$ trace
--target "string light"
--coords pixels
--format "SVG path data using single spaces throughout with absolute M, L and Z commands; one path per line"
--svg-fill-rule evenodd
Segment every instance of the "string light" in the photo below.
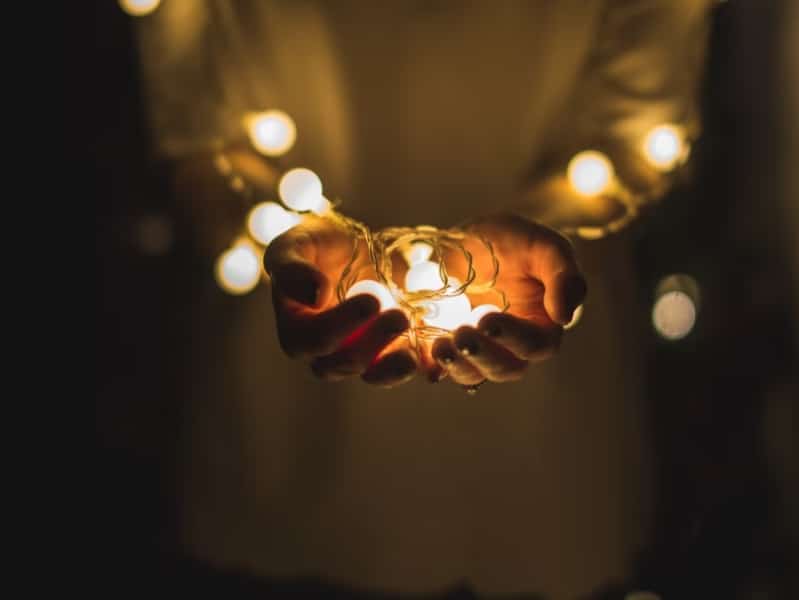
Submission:
M 467 234 L 459 230 L 442 230 L 429 226 L 389 228 L 373 232 L 365 225 L 338 212 L 324 195 L 321 179 L 308 168 L 294 168 L 283 174 L 278 183 L 278 193 L 285 208 L 274 202 L 263 202 L 252 208 L 247 219 L 247 228 L 252 238 L 264 246 L 302 221 L 302 213 L 311 212 L 329 219 L 350 232 L 353 238 L 353 253 L 337 284 L 337 295 L 340 301 L 361 294 L 370 294 L 377 298 L 383 311 L 398 308 L 408 313 L 411 324 L 408 334 L 414 344 L 418 338 L 436 337 L 465 325 L 475 326 L 488 314 L 509 309 L 503 290 L 494 289 L 500 265 L 491 244 L 479 236 L 493 264 L 493 274 L 477 284 L 472 255 L 463 247 Z M 586 150 L 573 156 L 566 169 L 567 180 L 575 192 L 585 197 L 594 197 L 612 191 L 627 205 L 635 200 L 616 178 L 613 165 L 607 156 L 597 150 Z M 262 274 L 259 252 L 254 245 L 241 239 L 218 258 L 216 269 L 218 283 L 227 291 L 236 294 L 246 293 L 256 286 Z M 282 111 L 270 111 L 248 114 L 244 120 L 252 145 L 264 155 L 275 156 L 288 152 L 296 140 L 296 128 L 292 119 Z M 653 310 L 653 323 L 660 334 L 669 339 L 678 339 L 689 333 L 696 319 L 695 300 L 686 292 L 675 289 L 659 294 Z M 647 134 L 644 144 L 645 158 L 661 170 L 672 169 L 687 153 L 680 129 L 672 125 L 659 125 Z M 447 274 L 442 257 L 453 251 L 462 253 L 467 264 L 465 282 Z M 364 243 L 376 278 L 358 280 L 354 271 L 360 248 Z M 403 287 L 395 284 L 392 275 L 392 256 L 399 251 L 408 265 Z M 577 233 L 585 237 L 599 238 L 615 228 L 579 227 Z M 487 303 L 472 307 L 469 296 L 480 296 L 493 292 L 502 300 L 497 304 Z M 578 306 L 565 330 L 574 327 L 582 317 L 583 307 Z M 145 5 L 150 3 L 132 0 L 121 4 Z M 636 211 L 628 205 L 627 218 Z
M 356 295 L 363 294 L 368 294 L 373 296 L 378 299 L 381 311 L 384 311 L 399 307 L 398 304 L 391 292 L 385 285 L 373 280 L 362 280 L 357 282 L 347 291 L 346 298 L 350 298 Z
M 151 13 L 157 9 L 160 4 L 160 0 L 119 0 L 119 5 L 123 11 L 132 16 L 140 17 Z
M 679 128 L 670 124 L 662 124 L 650 130 L 646 135 L 643 146 L 646 161 L 656 169 L 663 172 L 672 170 L 685 155 L 686 147 L 683 134 Z
M 301 222 L 300 215 L 287 211 L 275 202 L 265 202 L 257 205 L 250 211 L 247 221 L 248 231 L 253 238 L 262 244 L 268 245 L 277 237 Z
M 256 113 L 251 113 L 245 116 L 245 125 L 251 142 L 257 151 L 267 156 L 279 156 L 290 150 L 296 139 L 296 127 L 293 120 L 284 112 L 277 110 L 271 110 L 266 112 Z
M 278 188 L 279 194 L 284 204 L 295 211 L 302 212 L 310 211 L 320 215 L 327 213 L 330 208 L 330 203 L 323 195 L 322 182 L 314 172 L 306 168 L 295 168 L 284 174 L 279 183 Z
M 573 189 L 582 196 L 595 196 L 607 191 L 610 187 L 613 179 L 614 170 L 611 161 L 603 153 L 593 150 L 578 152 L 570 161 L 567 170 L 567 177 Z
M 244 240 L 240 240 L 231 248 L 222 253 L 217 260 L 215 272 L 217 281 L 221 288 L 227 292 L 236 295 L 244 294 L 255 288 L 261 278 L 261 261 L 255 247 L 250 243 Z

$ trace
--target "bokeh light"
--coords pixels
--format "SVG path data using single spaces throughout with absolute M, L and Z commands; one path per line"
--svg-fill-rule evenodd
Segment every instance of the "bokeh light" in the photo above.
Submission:
M 245 124 L 251 142 L 257 151 L 268 156 L 279 156 L 290 150 L 296 139 L 296 127 L 291 117 L 282 111 L 271 110 L 265 112 L 248 114 L 245 118 Z
M 578 153 L 570 160 L 567 170 L 567 176 L 571 185 L 576 192 L 585 196 L 593 196 L 598 195 L 608 190 L 611 184 L 614 172 L 613 165 L 606 155 L 597 151 L 589 150 Z

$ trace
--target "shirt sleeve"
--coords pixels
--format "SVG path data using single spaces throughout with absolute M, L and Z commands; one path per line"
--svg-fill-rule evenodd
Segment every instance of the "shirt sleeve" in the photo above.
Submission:
M 548 130 L 542 152 L 533 170 L 532 184 L 520 207 L 530 215 L 560 228 L 583 221 L 586 238 L 592 229 L 597 235 L 620 228 L 635 216 L 639 207 L 662 196 L 671 184 L 677 170 L 659 171 L 647 162 L 644 151 L 646 134 L 659 125 L 670 124 L 680 133 L 687 147 L 700 133 L 700 124 L 698 100 L 711 14 L 712 0 L 612 0 L 607 3 L 592 47 L 572 95 Z M 590 202 L 576 197 L 567 180 L 566 171 L 570 159 L 578 152 L 589 149 L 598 150 L 609 158 L 614 168 L 614 184 L 607 194 Z
M 170 0 L 162 3 L 155 12 L 134 22 L 146 112 L 156 153 L 162 157 L 175 158 L 216 148 L 220 142 L 238 134 L 241 127 L 232 109 L 235 105 L 220 71 L 220 56 L 224 56 L 225 41 L 216 16 L 214 2 L 210 0 Z

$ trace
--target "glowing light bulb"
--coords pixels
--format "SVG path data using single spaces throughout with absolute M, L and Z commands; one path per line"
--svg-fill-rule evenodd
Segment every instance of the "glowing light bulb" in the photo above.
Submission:
M 413 266 L 428 261 L 434 249 L 429 244 L 422 242 L 418 242 L 410 245 L 403 253 L 403 255 L 408 265 L 412 267 Z
M 439 290 L 444 287 L 444 282 L 441 277 L 439 265 L 435 263 L 425 260 L 415 264 L 408 270 L 405 280 L 405 289 L 410 292 L 416 292 L 424 290 Z M 451 284 L 453 279 L 449 278 Z
M 322 183 L 318 176 L 311 170 L 304 168 L 295 168 L 284 174 L 279 183 L 278 189 L 280 197 L 289 208 L 300 212 L 311 211 L 320 214 L 327 210 L 329 203 L 322 194 Z
M 488 314 L 497 312 L 501 312 L 501 309 L 495 305 L 491 304 L 483 304 L 472 309 L 467 324 L 473 327 L 477 327 L 481 319 Z
M 612 163 L 602 152 L 590 150 L 578 153 L 570 160 L 567 170 L 568 180 L 575 191 L 584 196 L 593 196 L 603 193 L 610 187 L 614 171 Z
M 568 330 L 576 326 L 580 320 L 582 316 L 583 312 L 583 305 L 579 305 L 574 311 L 571 319 L 569 323 L 564 326 L 564 330 Z
M 446 297 L 439 299 L 430 301 L 427 307 L 427 311 L 423 318 L 426 324 L 446 330 L 454 330 L 461 326 L 470 322 L 471 312 L 471 305 L 468 298 L 464 293 L 456 296 Z M 451 286 L 452 289 L 457 286 Z
M 379 302 L 381 311 L 389 310 L 397 307 L 399 305 L 388 288 L 384 285 L 374 280 L 362 280 L 355 283 L 347 292 L 345 297 L 348 298 L 361 294 L 369 294 L 377 298 Z
M 240 243 L 226 251 L 218 258 L 215 271 L 217 282 L 226 292 L 237 295 L 246 293 L 254 289 L 260 280 L 261 272 L 261 264 L 258 254 L 253 246 L 247 243 Z
M 160 4 L 160 0 L 119 0 L 119 4 L 123 11 L 132 16 L 144 16 L 156 10 Z
M 249 231 L 253 238 L 264 245 L 268 245 L 277 237 L 301 222 L 301 217 L 286 210 L 275 202 L 265 202 L 257 205 L 250 211 L 247 222 Z
M 272 110 L 264 112 L 248 114 L 245 118 L 245 123 L 251 143 L 256 150 L 267 156 L 278 156 L 287 152 L 293 145 L 296 139 L 296 127 L 291 117 L 282 111 Z
M 652 321 L 655 328 L 662 337 L 669 340 L 675 340 L 683 338 L 693 329 L 696 318 L 696 309 L 693 301 L 689 295 L 681 291 L 671 291 L 660 296 L 655 303 L 652 313 Z
M 671 170 L 680 160 L 684 155 L 685 147 L 682 133 L 675 125 L 664 124 L 656 127 L 649 131 L 644 141 L 644 155 L 649 163 L 658 170 L 665 171 Z
M 689 334 L 695 325 L 700 299 L 700 287 L 694 278 L 685 274 L 672 274 L 660 280 L 656 288 L 655 295 L 656 299 L 652 312 L 652 324 L 660 336 L 668 340 L 678 340 Z

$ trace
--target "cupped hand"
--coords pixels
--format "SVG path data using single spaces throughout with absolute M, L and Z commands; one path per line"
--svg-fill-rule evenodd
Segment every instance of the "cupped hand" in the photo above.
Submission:
M 438 338 L 432 345 L 432 357 L 455 383 L 471 387 L 484 381 L 502 382 L 520 379 L 530 364 L 551 357 L 559 347 L 564 325 L 568 324 L 576 308 L 583 302 L 587 289 L 585 280 L 578 267 L 570 243 L 555 231 L 516 215 L 501 215 L 473 221 L 466 229 L 471 235 L 464 244 L 472 256 L 477 275 L 476 284 L 491 278 L 493 269 L 490 252 L 480 238 L 490 242 L 500 265 L 495 287 L 505 293 L 510 308 L 504 313 L 491 313 L 482 318 L 476 327 L 462 326 L 450 335 Z M 466 273 L 466 260 L 462 253 L 452 252 L 445 258 L 449 272 L 463 280 Z M 492 293 L 481 296 L 470 296 L 473 306 L 484 303 L 497 303 L 496 295 Z
M 378 301 L 371 295 L 358 295 L 339 303 L 336 292 L 336 286 L 353 253 L 353 237 L 349 231 L 331 220 L 306 215 L 302 223 L 275 239 L 268 248 L 265 257 L 265 266 L 272 279 L 272 292 L 280 345 L 289 356 L 308 360 L 314 373 L 323 379 L 337 380 L 358 375 L 368 383 L 386 386 L 395 385 L 411 379 L 417 370 L 417 358 L 402 335 L 410 325 L 404 312 L 395 309 L 381 313 Z M 367 254 L 362 243 L 354 269 L 363 270 L 367 260 Z

